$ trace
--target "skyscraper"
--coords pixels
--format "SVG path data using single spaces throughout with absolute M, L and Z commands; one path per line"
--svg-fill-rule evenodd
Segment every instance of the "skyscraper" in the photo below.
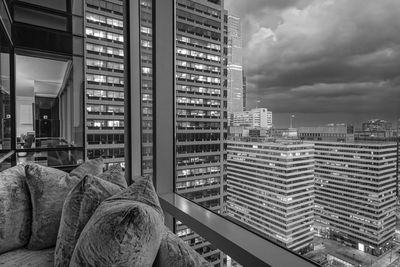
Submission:
M 243 111 L 246 111 L 247 109 L 247 76 L 246 78 L 245 74 L 243 70 Z
M 176 5 L 176 165 L 176 192 L 215 212 L 221 213 L 225 211 L 224 198 L 226 194 L 224 187 L 226 183 L 226 153 L 224 149 L 224 141 L 227 136 L 226 70 L 227 40 L 227 17 L 223 2 L 218 0 L 177 0 Z M 177 230 L 178 234 L 186 233 L 184 240 L 195 247 L 205 258 L 216 266 L 222 266 L 222 253 L 196 234 L 189 234 L 187 227 L 178 223 Z
M 315 142 L 315 158 L 316 162 L 315 173 L 315 185 L 316 229 L 320 235 L 340 240 L 362 251 L 376 255 L 380 255 L 391 246 L 391 241 L 394 235 L 396 220 L 395 210 L 396 202 L 396 176 L 397 144 L 385 142 L 365 142 L 361 143 L 325 142 Z
M 153 31 L 152 24 L 152 0 L 140 0 L 140 45 L 141 67 L 141 108 L 142 130 L 142 172 L 146 175 L 153 175 L 153 77 L 152 62 L 153 64 L 152 55 L 153 51 L 152 38 Z
M 314 151 L 313 144 L 287 140 L 277 141 L 249 141 L 245 139 L 228 140 L 228 197 L 227 203 L 228 215 L 242 223 L 256 230 L 262 234 L 294 251 L 303 252 L 309 250 L 313 239 L 312 227 L 314 222 Z
M 239 112 L 243 111 L 243 81 L 242 44 L 241 27 L 240 18 L 229 14 L 228 19 L 228 63 L 227 67 L 228 73 L 228 81 L 227 85 L 228 91 L 228 119 L 231 120 L 231 115 L 235 112 Z
M 124 52 L 123 21 L 123 1 L 119 0 L 110 1 L 100 0 L 86 0 L 85 16 L 86 20 L 86 26 L 85 30 L 86 34 L 85 42 L 86 54 L 86 96 L 85 100 L 86 106 L 86 154 L 89 159 L 102 156 L 106 164 L 120 164 L 124 167 L 124 66 L 123 62 Z

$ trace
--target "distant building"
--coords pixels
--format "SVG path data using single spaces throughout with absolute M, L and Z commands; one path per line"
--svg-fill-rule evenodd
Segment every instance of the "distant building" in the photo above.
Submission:
M 228 36 L 227 34 L 228 42 L 227 47 L 228 51 L 227 58 L 227 104 L 229 123 L 231 122 L 231 115 L 235 112 L 239 112 L 243 111 L 243 81 L 242 44 L 241 27 L 240 18 L 232 15 L 228 15 Z
M 374 119 L 367 122 L 362 123 L 362 129 L 355 132 L 355 138 L 358 139 L 382 138 L 387 138 L 396 137 L 396 132 L 394 128 L 393 130 L 392 123 L 388 122 L 384 120 L 378 119 Z
M 341 142 L 314 142 L 315 148 L 315 207 L 316 223 L 315 228 L 318 235 L 342 241 L 346 244 L 365 252 L 375 255 L 380 255 L 391 246 L 391 241 L 395 232 L 396 218 L 395 214 L 396 202 L 396 162 L 397 144 L 382 142 L 347 143 Z
M 256 128 L 252 129 L 249 129 L 249 137 L 265 137 L 269 136 L 269 134 L 267 130 L 262 128 Z
M 228 135 L 231 137 L 248 137 L 249 135 L 249 128 L 244 126 L 229 126 L 228 129 Z
M 244 70 L 243 72 L 243 111 L 246 111 L 248 109 L 247 106 L 247 79 L 244 73 Z
M 228 185 L 227 214 L 241 223 L 251 227 L 261 234 L 292 250 L 303 253 L 309 249 L 313 239 L 313 233 L 311 229 L 314 222 L 314 145 L 300 141 L 286 141 L 248 142 L 244 139 L 238 140 L 229 140 L 227 145 L 228 153 Z
M 298 138 L 302 140 L 317 141 L 321 141 L 344 142 L 349 142 L 354 141 L 354 130 L 353 126 L 349 125 L 343 125 L 342 124 L 338 125 L 321 126 L 315 127 L 298 127 Z
M 364 131 L 368 131 L 372 132 L 377 131 L 383 131 L 392 130 L 392 123 L 385 120 L 379 119 L 373 119 L 366 122 L 362 123 L 362 130 Z
M 249 111 L 237 112 L 233 113 L 233 125 L 236 126 L 245 126 L 255 128 L 264 128 L 268 129 L 272 127 L 272 112 L 265 108 L 257 108 Z

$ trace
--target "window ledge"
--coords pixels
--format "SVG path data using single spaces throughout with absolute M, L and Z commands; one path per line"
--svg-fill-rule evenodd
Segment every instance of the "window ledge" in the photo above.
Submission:
M 248 230 L 226 219 L 222 216 L 214 213 L 193 202 L 173 193 L 161 194 L 159 198 L 162 207 L 164 211 L 183 223 L 225 253 L 244 266 L 269 266 L 273 267 L 290 266 L 303 267 L 320 266 L 300 256 L 299 255 L 255 234 Z

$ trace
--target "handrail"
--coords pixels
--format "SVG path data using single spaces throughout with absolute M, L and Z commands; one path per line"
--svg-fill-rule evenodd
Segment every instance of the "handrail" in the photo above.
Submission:
M 0 164 L 4 162 L 4 161 L 16 153 L 15 152 L 13 149 L 12 151 L 10 151 L 4 155 L 0 157 Z
M 227 219 L 222 216 L 204 208 L 197 204 L 174 193 L 159 195 L 161 205 L 164 211 L 173 217 L 186 225 L 192 230 L 204 238 L 223 252 L 230 256 L 241 265 L 246 266 L 263 266 L 278 267 L 285 266 L 308 267 L 314 267 L 319 265 L 289 250 L 242 227 Z

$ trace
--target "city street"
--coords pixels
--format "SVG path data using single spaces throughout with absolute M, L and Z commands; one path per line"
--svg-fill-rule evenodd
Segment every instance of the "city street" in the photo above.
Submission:
M 314 244 L 318 247 L 317 252 L 318 250 L 319 255 L 324 254 L 329 254 L 352 264 L 355 266 L 376 267 L 388 267 L 391 263 L 390 267 L 399 266 L 394 263 L 400 261 L 399 257 L 400 254 L 396 252 L 400 247 L 397 243 L 393 249 L 391 253 L 391 251 L 386 252 L 383 256 L 377 257 L 367 253 L 358 250 L 344 245 L 338 242 L 333 240 L 320 238 L 316 237 L 314 240 Z

